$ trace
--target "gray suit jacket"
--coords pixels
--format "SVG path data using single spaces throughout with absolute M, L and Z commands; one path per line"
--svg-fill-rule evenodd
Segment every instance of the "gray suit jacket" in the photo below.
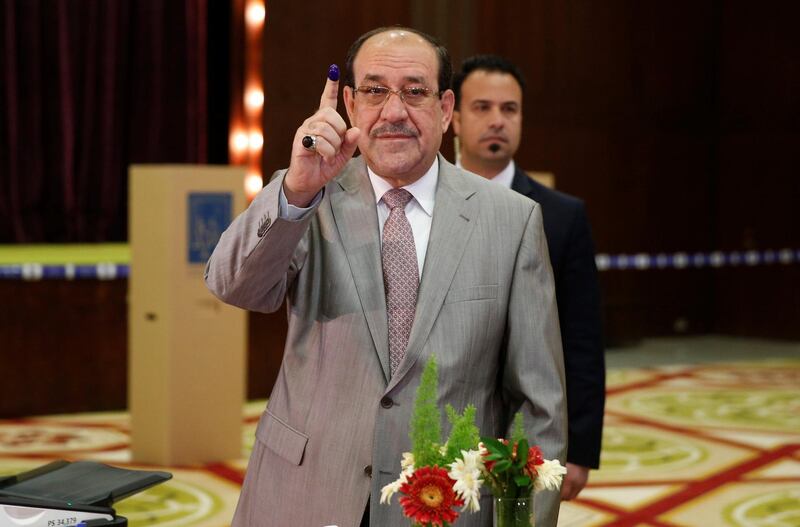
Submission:
M 279 219 L 279 193 L 285 172 L 280 171 L 222 236 L 206 268 L 207 287 L 223 301 L 252 311 L 276 311 L 287 298 L 289 325 L 282 367 L 259 427 L 233 524 L 241 527 L 289 525 L 317 527 L 325 525 L 357 526 L 370 498 L 370 524 L 377 527 L 408 526 L 395 497 L 391 506 L 379 504 L 380 488 L 399 477 L 401 453 L 410 450 L 408 426 L 421 373 L 428 357 L 435 353 L 439 367 L 439 401 L 460 410 L 470 402 L 477 407 L 477 423 L 483 435 L 506 436 L 514 411 L 523 410 L 529 434 L 548 458 L 565 459 L 566 431 L 563 363 L 552 276 L 539 206 L 534 201 L 457 168 L 439 156 L 440 170 L 429 243 L 419 290 L 416 316 L 406 354 L 396 374 L 390 378 L 386 309 L 381 265 L 379 228 L 374 196 L 363 159 L 355 157 L 327 187 L 316 211 L 297 222 Z M 558 511 L 558 492 L 543 492 L 537 499 L 537 526 L 555 525 Z M 491 500 L 486 494 L 478 514 L 463 513 L 457 524 L 463 527 L 491 525 Z

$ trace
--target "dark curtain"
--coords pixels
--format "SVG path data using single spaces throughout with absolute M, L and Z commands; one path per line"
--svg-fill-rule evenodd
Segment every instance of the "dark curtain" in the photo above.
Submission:
M 127 239 L 127 173 L 130 163 L 203 163 L 207 161 L 207 0 L 0 0 L 0 205 L 0 243 L 54 243 L 122 241 Z

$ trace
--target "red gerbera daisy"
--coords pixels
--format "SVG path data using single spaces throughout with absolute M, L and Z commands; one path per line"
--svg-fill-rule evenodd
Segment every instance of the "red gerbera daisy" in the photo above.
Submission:
M 451 508 L 463 506 L 464 502 L 457 497 L 453 489 L 454 481 L 448 475 L 447 470 L 436 466 L 418 468 L 398 490 L 405 495 L 399 499 L 405 516 L 422 525 L 435 525 L 442 526 L 446 523 L 453 523 L 460 514 Z
M 528 473 L 526 474 L 534 480 L 538 474 L 537 467 L 543 463 L 543 456 L 541 451 L 538 446 L 531 446 L 529 450 L 525 471 Z

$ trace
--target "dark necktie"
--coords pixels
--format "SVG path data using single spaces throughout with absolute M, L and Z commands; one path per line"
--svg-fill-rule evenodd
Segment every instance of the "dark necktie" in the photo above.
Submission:
M 416 250 L 411 226 L 405 214 L 404 207 L 412 198 L 411 194 L 403 189 L 392 189 L 385 193 L 382 199 L 391 211 L 383 227 L 382 262 L 387 308 L 390 361 L 390 371 L 393 376 L 405 354 L 415 314 L 419 276 Z

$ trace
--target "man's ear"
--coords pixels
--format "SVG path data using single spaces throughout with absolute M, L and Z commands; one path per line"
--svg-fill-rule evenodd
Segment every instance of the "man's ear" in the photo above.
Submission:
M 454 110 L 453 114 L 452 123 L 453 129 L 456 136 L 460 136 L 460 130 L 461 124 L 460 119 L 461 121 L 461 116 L 460 111 L 456 110 Z
M 343 94 L 345 106 L 348 118 L 350 122 L 350 126 L 353 127 L 357 126 L 357 124 L 354 120 L 354 95 L 353 88 L 349 86 L 344 86 L 343 90 Z
M 442 94 L 440 102 L 442 113 L 442 133 L 446 132 L 453 117 L 453 113 L 455 102 L 454 92 L 450 89 L 448 89 Z

